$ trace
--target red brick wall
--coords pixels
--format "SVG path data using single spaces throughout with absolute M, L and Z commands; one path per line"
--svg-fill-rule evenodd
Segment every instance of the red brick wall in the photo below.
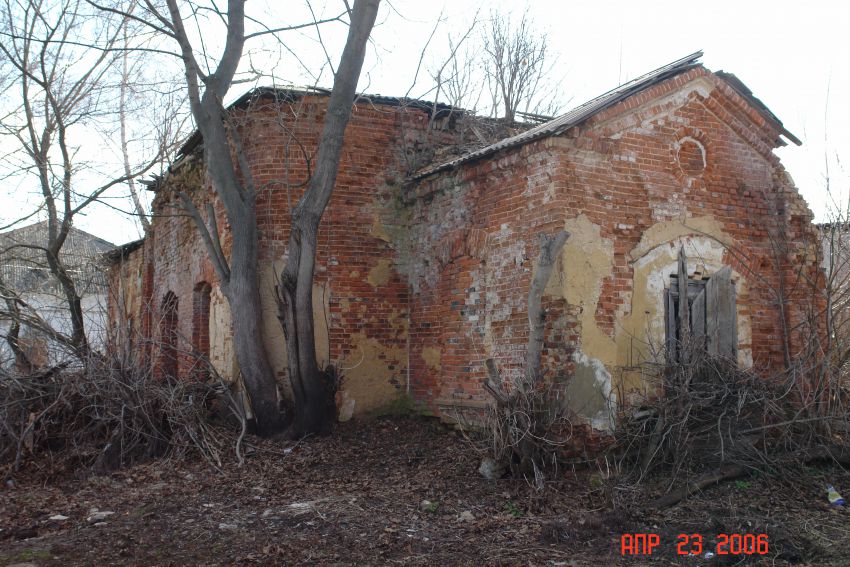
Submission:
M 160 308 L 159 329 L 159 351 L 154 372 L 157 377 L 163 378 L 179 379 L 182 375 L 178 363 L 180 346 L 178 338 L 178 324 L 179 300 L 173 292 L 168 292 L 165 297 Z
M 204 281 L 196 284 L 193 295 L 192 345 L 194 354 L 199 358 L 199 362 L 192 371 L 193 377 L 199 380 L 205 380 L 210 375 L 205 362 L 210 358 L 210 317 L 211 285 Z
M 595 316 L 596 325 L 613 340 L 621 317 L 629 313 L 635 286 L 635 267 L 628 253 L 637 247 L 647 230 L 659 222 L 696 217 L 712 217 L 732 241 L 722 260 L 747 279 L 748 293 L 738 296 L 739 314 L 752 319 L 751 349 L 755 368 L 769 372 L 783 367 L 784 353 L 779 303 L 775 294 L 785 279 L 787 315 L 792 326 L 801 320 L 813 289 L 803 284 L 795 269 L 814 282 L 820 271 L 805 242 L 814 242 L 809 211 L 772 152 L 779 133 L 727 85 L 701 67 L 653 87 L 605 111 L 560 138 L 544 140 L 463 165 L 456 170 L 427 178 L 407 188 L 413 212 L 412 227 L 413 257 L 418 258 L 411 270 L 411 371 L 413 394 L 436 410 L 452 404 L 471 405 L 488 400 L 481 387 L 486 356 L 493 356 L 508 379 L 522 371 L 528 324 L 525 307 L 532 266 L 539 249 L 535 234 L 563 229 L 565 219 L 585 215 L 614 246 L 611 275 L 603 279 Z M 570 357 L 583 340 L 576 306 L 551 298 L 547 326 L 548 365 L 554 376 L 571 371 Z M 679 167 L 675 143 L 692 138 L 705 147 L 708 158 L 705 172 L 695 158 L 696 144 L 684 143 Z M 793 332 L 790 344 L 792 354 L 803 346 Z M 787 241 L 787 249 L 776 253 L 776 241 Z
M 731 241 L 723 259 L 748 281 L 748 292 L 738 297 L 739 313 L 752 322 L 751 352 L 756 366 L 770 371 L 783 365 L 784 351 L 776 291 L 784 280 L 790 324 L 801 321 L 810 290 L 799 284 L 800 274 L 817 279 L 818 267 L 803 243 L 811 235 L 810 214 L 772 152 L 780 133 L 721 80 L 699 67 L 617 104 L 560 137 L 541 140 L 405 185 L 404 181 L 415 168 L 424 164 L 434 147 L 451 141 L 452 131 L 426 135 L 428 116 L 424 111 L 358 102 L 348 129 L 335 192 L 320 227 L 316 282 L 326 287 L 328 312 L 315 315 L 329 322 L 329 357 L 353 378 L 403 392 L 409 374 L 413 396 L 436 410 L 457 406 L 479 407 L 488 400 L 481 390 L 485 358 L 492 355 L 508 380 L 523 371 L 527 330 L 527 291 L 539 247 L 537 235 L 563 229 L 565 221 L 583 214 L 612 246 L 611 273 L 601 280 L 592 324 L 614 338 L 624 315 L 629 315 L 635 291 L 635 263 L 630 254 L 652 228 L 666 221 L 699 217 L 712 218 Z M 300 196 L 315 152 L 326 98 L 309 96 L 276 105 L 267 101 L 233 113 L 259 195 L 257 205 L 262 265 L 279 271 L 288 242 L 290 209 Z M 219 284 L 194 227 L 175 202 L 174 188 L 186 189 L 200 206 L 213 195 L 199 167 L 191 164 L 183 166 L 159 191 L 154 202 L 154 228 L 141 251 L 147 264 L 141 294 L 157 307 L 169 291 L 178 297 L 177 330 L 183 347 L 202 351 L 205 345 L 193 292 L 204 281 L 215 290 Z M 582 321 L 589 322 L 581 307 L 550 295 L 544 300 L 548 314 L 544 364 L 550 376 L 567 378 L 574 368 L 573 355 L 584 343 Z M 156 342 L 160 313 L 138 314 L 144 331 Z M 220 205 L 215 207 L 227 250 L 227 227 Z M 180 358 L 180 376 L 187 376 L 192 360 Z M 699 147 L 709 156 L 703 172 Z M 776 240 L 787 242 L 777 254 Z M 792 336 L 791 351 L 801 345 Z
M 407 385 L 407 356 L 397 354 L 407 348 L 408 284 L 395 265 L 397 243 L 394 239 L 406 222 L 399 206 L 399 186 L 413 168 L 419 166 L 435 148 L 453 136 L 451 130 L 427 133 L 429 114 L 420 109 L 358 101 L 347 130 L 335 191 L 320 227 L 316 276 L 317 284 L 326 285 L 328 312 L 317 312 L 315 317 L 329 320 L 330 362 L 349 367 L 357 363 L 365 346 L 379 345 L 372 364 L 381 367 L 381 380 L 401 393 Z M 307 96 L 277 105 L 267 98 L 232 113 L 258 192 L 257 207 L 260 236 L 260 262 L 263 268 L 280 270 L 288 243 L 290 211 L 302 193 L 315 156 L 327 97 Z M 196 228 L 180 208 L 175 190 L 187 190 L 201 211 L 213 194 L 195 155 L 177 169 L 159 189 L 153 203 L 153 228 L 142 249 L 133 253 L 147 258 L 143 292 L 156 307 L 145 319 L 145 334 L 161 352 L 161 301 L 169 291 L 178 297 L 177 328 L 179 350 L 209 352 L 209 330 L 204 334 L 202 319 L 209 317 L 209 305 L 200 308 L 194 291 L 206 281 L 216 290 L 219 283 Z M 229 250 L 229 231 L 222 207 L 216 202 L 217 223 L 222 232 L 225 251 Z M 178 357 L 179 376 L 192 376 L 195 363 L 190 355 Z M 276 311 L 269 305 L 270 326 L 276 326 Z M 276 350 L 285 349 L 281 338 Z M 160 351 L 153 360 L 164 359 Z M 121 271 L 113 270 L 113 281 Z
M 414 213 L 412 221 L 413 264 L 410 271 L 412 289 L 410 365 L 414 397 L 439 410 L 441 406 L 476 406 L 488 401 L 480 386 L 485 375 L 484 360 L 493 355 L 504 377 L 510 381 L 523 371 L 528 332 L 527 295 L 534 261 L 539 250 L 536 234 L 550 234 L 563 227 L 563 210 L 559 202 L 548 200 L 544 186 L 565 181 L 565 175 L 557 170 L 557 156 L 535 147 L 530 153 L 522 149 L 514 155 L 464 166 L 459 172 L 428 179 L 409 189 Z M 574 312 L 562 302 L 547 300 L 547 338 L 544 364 L 556 374 L 568 374 L 571 369 L 570 357 L 579 333 Z M 492 337 L 485 336 L 489 327 Z

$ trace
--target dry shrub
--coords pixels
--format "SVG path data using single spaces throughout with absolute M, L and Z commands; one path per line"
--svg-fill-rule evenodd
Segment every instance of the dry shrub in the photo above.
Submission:
M 729 361 L 694 350 L 685 358 L 689 363 L 676 363 L 657 370 L 662 382 L 657 389 L 660 395 L 621 417 L 614 448 L 619 470 L 625 473 L 621 481 L 636 483 L 661 473 L 668 476 L 671 484 L 681 480 L 687 481 L 721 471 L 724 478 L 754 472 L 787 476 L 794 474 L 795 467 L 820 458 L 843 459 L 848 449 L 848 438 L 838 432 L 846 430 L 847 414 L 837 404 L 823 404 L 811 396 L 812 376 L 797 369 L 775 377 L 763 377 L 752 371 L 740 369 Z
M 238 434 L 234 429 L 212 424 L 210 418 L 233 401 L 220 381 L 168 380 L 156 378 L 150 368 L 124 363 L 120 358 L 95 357 L 82 370 L 72 371 L 59 367 L 24 375 L 0 369 L 0 464 L 6 468 L 6 477 L 12 475 L 28 460 L 39 462 L 48 461 L 72 469 L 93 467 L 94 471 L 101 473 L 151 458 L 196 453 L 217 467 L 221 465 L 222 457 L 228 446 L 233 446 Z
M 501 398 L 488 409 L 485 425 L 486 436 L 491 445 L 489 452 L 498 463 L 511 471 L 512 475 L 532 480 L 537 488 L 541 489 L 546 478 L 556 478 L 572 433 L 572 424 L 561 394 L 562 388 L 545 381 L 527 389 L 515 389 Z

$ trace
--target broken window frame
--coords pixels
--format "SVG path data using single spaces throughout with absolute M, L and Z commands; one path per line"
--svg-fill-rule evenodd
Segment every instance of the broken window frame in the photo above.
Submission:
M 736 365 L 738 352 L 736 293 L 735 283 L 732 279 L 731 267 L 725 266 L 710 276 L 688 277 L 687 258 L 682 248 L 679 253 L 677 273 L 670 276 L 670 285 L 664 289 L 665 347 L 668 364 L 687 364 L 691 353 L 704 352 L 711 356 L 724 358 Z M 680 297 L 686 294 L 688 309 L 680 311 Z

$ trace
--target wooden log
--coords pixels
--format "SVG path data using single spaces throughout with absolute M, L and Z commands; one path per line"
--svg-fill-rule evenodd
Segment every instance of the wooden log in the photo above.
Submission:
M 525 383 L 516 385 L 522 391 L 526 391 L 541 380 L 541 357 L 544 340 L 545 322 L 545 314 L 542 308 L 542 297 L 549 280 L 555 264 L 570 234 L 566 231 L 560 231 L 551 237 L 545 237 L 542 245 L 536 270 L 531 283 L 528 298 L 528 314 L 530 331 L 528 341 Z
M 706 321 L 706 293 L 704 289 L 697 295 L 692 304 L 690 316 L 691 328 L 691 335 L 692 347 L 694 351 L 700 352 L 705 349 Z
M 675 316 L 675 299 L 671 289 L 667 289 L 665 296 L 665 320 L 666 330 L 665 345 L 668 364 L 673 364 L 678 361 L 677 352 L 676 321 Z
M 680 249 L 678 257 L 678 271 L 677 278 L 679 302 L 678 311 L 678 336 L 680 343 L 680 362 L 684 364 L 688 364 L 688 345 L 690 341 L 690 311 L 688 305 L 688 281 L 687 260 L 683 245 Z

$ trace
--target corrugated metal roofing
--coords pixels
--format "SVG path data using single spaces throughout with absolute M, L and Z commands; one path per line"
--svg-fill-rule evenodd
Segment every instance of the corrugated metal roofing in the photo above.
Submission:
M 411 177 L 412 180 L 417 180 L 439 172 L 454 168 L 461 164 L 481 158 L 503 150 L 519 146 L 542 138 L 561 134 L 607 108 L 639 92 L 671 77 L 687 71 L 699 65 L 703 52 L 698 51 L 626 83 L 569 111 L 565 114 L 545 123 L 450 161 L 426 169 Z M 781 121 L 735 76 L 721 71 L 715 74 L 728 82 L 732 88 L 748 101 L 764 118 L 775 125 L 779 132 L 797 145 L 802 143 L 784 128 Z
M 453 168 L 461 164 L 507 149 L 519 146 L 541 138 L 560 134 L 607 108 L 632 95 L 672 76 L 684 72 L 697 65 L 699 59 L 704 54 L 701 50 L 641 76 L 589 101 L 550 121 L 525 131 L 515 136 L 507 138 L 456 159 L 427 169 L 413 176 L 413 180 L 420 179 L 438 172 Z

